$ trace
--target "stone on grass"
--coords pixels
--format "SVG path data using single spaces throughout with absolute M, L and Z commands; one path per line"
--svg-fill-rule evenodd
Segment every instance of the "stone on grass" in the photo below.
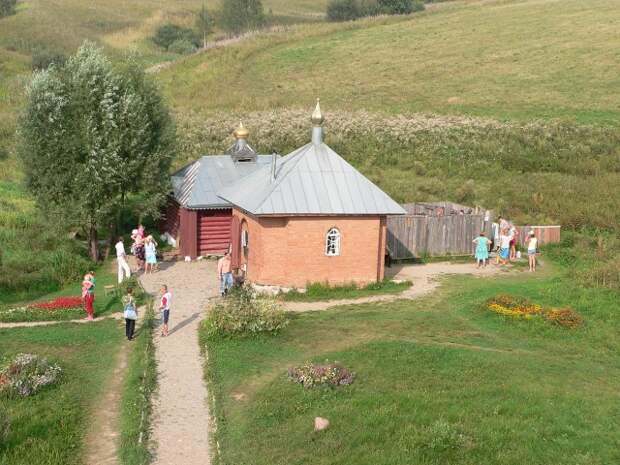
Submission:
M 314 430 L 317 431 L 321 431 L 327 429 L 330 423 L 329 420 L 321 417 L 315 417 L 314 424 Z

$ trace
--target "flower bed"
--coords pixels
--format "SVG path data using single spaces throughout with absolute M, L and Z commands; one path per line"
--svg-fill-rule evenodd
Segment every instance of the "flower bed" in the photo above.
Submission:
M 45 358 L 32 354 L 18 354 L 11 360 L 4 364 L 0 370 L 0 394 L 11 395 L 25 397 L 33 395 L 45 387 L 56 384 L 59 380 L 62 371 L 59 365 L 51 363 Z
M 64 320 L 82 317 L 83 311 L 83 305 L 81 297 L 72 297 L 61 297 L 48 301 L 37 302 L 17 307 L 0 308 L 0 321 L 8 322 L 51 320 Z
M 289 380 L 302 384 L 306 388 L 321 386 L 334 387 L 349 385 L 354 381 L 355 374 L 335 361 L 335 363 L 315 364 L 308 362 L 303 365 L 296 367 L 289 368 L 288 373 Z
M 486 308 L 491 311 L 497 314 L 515 318 L 529 319 L 537 317 L 541 317 L 546 321 L 559 326 L 573 329 L 583 325 L 583 318 L 573 310 L 569 308 L 547 308 L 537 304 L 533 304 L 526 299 L 522 297 L 501 294 L 489 299 L 486 303 Z

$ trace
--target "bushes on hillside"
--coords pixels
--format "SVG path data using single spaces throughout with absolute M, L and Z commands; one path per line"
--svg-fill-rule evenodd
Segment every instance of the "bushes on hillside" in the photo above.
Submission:
M 185 53 L 188 53 L 188 50 L 193 51 L 200 45 L 200 40 L 196 34 L 192 29 L 173 24 L 164 24 L 158 28 L 152 40 L 157 45 L 169 51 L 176 53 L 174 50 L 181 50 Z
M 15 14 L 16 8 L 17 0 L 0 0 L 0 18 L 8 16 Z
M 53 64 L 55 65 L 62 66 L 66 62 L 67 58 L 63 53 L 46 50 L 38 50 L 33 53 L 32 58 L 32 70 L 42 70 L 46 69 Z
M 425 9 L 424 3 L 420 1 L 410 0 L 372 0 L 368 1 L 358 0 L 330 0 L 327 5 L 326 15 L 328 20 L 333 22 L 354 20 L 366 16 L 408 14 Z
M 265 17 L 263 7 L 261 0 L 223 0 L 221 8 L 220 17 L 221 26 L 226 30 L 235 34 L 260 28 L 265 24 Z

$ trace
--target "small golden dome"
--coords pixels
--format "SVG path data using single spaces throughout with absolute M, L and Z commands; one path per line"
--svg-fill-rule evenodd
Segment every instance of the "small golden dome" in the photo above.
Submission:
M 319 126 L 324 122 L 324 118 L 321 111 L 320 106 L 320 99 L 317 98 L 317 101 L 315 109 L 311 116 L 311 121 L 315 126 Z
M 237 139 L 247 139 L 249 132 L 243 125 L 244 124 L 240 121 L 239 125 L 237 128 L 233 133 L 234 137 Z

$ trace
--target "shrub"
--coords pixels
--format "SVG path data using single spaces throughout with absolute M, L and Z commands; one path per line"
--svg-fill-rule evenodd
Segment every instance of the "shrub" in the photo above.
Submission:
M 409 14 L 415 11 L 421 11 L 425 9 L 424 3 L 412 0 L 377 0 L 377 3 L 379 11 L 384 14 L 394 15 L 397 14 Z
M 24 397 L 30 396 L 35 394 L 46 386 L 55 385 L 59 380 L 62 369 L 56 364 L 52 364 L 45 358 L 32 354 L 18 354 L 0 369 L 0 393 L 7 395 L 12 395 Z
M 208 337 L 234 335 L 248 335 L 262 333 L 277 333 L 289 323 L 282 307 L 274 298 L 257 295 L 253 288 L 247 285 L 232 290 L 227 297 L 214 303 L 209 310 L 208 315 L 203 324 Z
M 337 22 L 354 20 L 362 16 L 362 13 L 360 5 L 357 0 L 330 0 L 327 6 L 326 14 L 329 21 Z
M 62 66 L 66 62 L 67 58 L 64 54 L 58 52 L 54 52 L 47 50 L 39 50 L 34 53 L 32 57 L 32 66 L 31 64 L 33 70 L 41 70 L 46 69 L 53 64 L 57 66 Z
M 186 39 L 179 39 L 172 42 L 168 48 L 169 52 L 185 55 L 193 53 L 198 49 L 195 44 Z
M 157 45 L 167 50 L 174 43 L 178 41 L 186 41 L 190 43 L 195 47 L 199 47 L 200 42 L 195 32 L 191 29 L 174 24 L 163 24 L 158 28 L 152 40 Z
M 326 387 L 335 387 L 352 384 L 355 374 L 337 362 L 333 363 L 327 362 L 324 364 L 315 364 L 308 362 L 298 367 L 292 367 L 288 369 L 288 376 L 290 380 L 301 384 L 306 388 L 325 386 Z
M 15 14 L 16 8 L 17 0 L 0 0 L 0 18 L 7 16 L 9 16 Z
M 261 0 L 223 0 L 220 14 L 220 18 L 223 28 L 235 34 L 260 28 L 265 24 L 265 19 L 263 7 Z

